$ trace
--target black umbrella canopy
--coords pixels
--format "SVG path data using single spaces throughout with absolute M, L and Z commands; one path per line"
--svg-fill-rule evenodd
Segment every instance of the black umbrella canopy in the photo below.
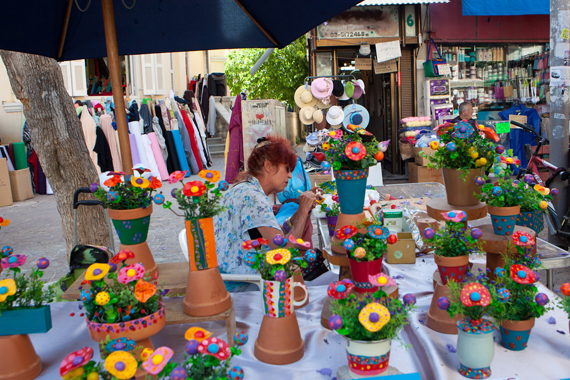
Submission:
M 167 52 L 244 48 L 283 47 L 316 26 L 360 2 L 359 0 L 151 0 L 113 0 L 118 48 L 119 55 L 145 54 Z M 103 57 L 107 56 L 101 0 L 27 0 L 4 2 L 3 7 L 4 20 L 0 25 L 0 49 L 36 54 L 54 58 L 61 61 Z M 65 36 L 62 51 L 59 55 L 62 35 Z

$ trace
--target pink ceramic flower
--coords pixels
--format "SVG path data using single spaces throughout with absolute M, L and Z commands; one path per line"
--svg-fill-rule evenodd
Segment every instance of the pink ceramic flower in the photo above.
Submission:
M 460 210 L 455 210 L 444 213 L 442 213 L 443 218 L 446 220 L 456 222 L 461 222 L 467 220 L 467 216 L 465 212 Z
M 182 180 L 186 175 L 188 171 L 187 170 L 183 172 L 181 171 L 176 171 L 170 174 L 168 181 L 170 185 L 171 184 L 176 183 Z
M 293 244 L 296 248 L 303 249 L 310 249 L 311 247 L 311 242 L 307 241 L 303 241 L 302 239 L 293 237 L 293 234 L 290 234 L 288 239 L 289 243 Z
M 231 357 L 231 351 L 228 344 L 224 341 L 218 338 L 214 337 L 215 338 L 206 339 L 202 341 L 198 347 L 198 352 L 202 354 L 207 354 L 215 357 L 220 360 L 225 361 Z
M 149 356 L 147 360 L 142 363 L 142 366 L 145 371 L 153 375 L 156 375 L 163 370 L 167 363 L 169 362 L 173 355 L 173 350 L 167 347 L 162 347 L 158 348 Z
M 533 237 L 529 234 L 527 232 L 521 231 L 515 231 L 512 236 L 514 243 L 519 246 L 524 247 L 530 247 L 535 245 L 535 241 Z
M 500 156 L 500 162 L 502 163 L 511 164 L 520 165 L 520 160 L 517 158 Z
M 1 265 L 3 269 L 11 268 L 15 268 L 23 265 L 26 261 L 26 255 L 15 254 L 10 256 L 1 259 L 0 264 Z
M 91 359 L 93 355 L 93 349 L 86 346 L 79 350 L 73 352 L 66 356 L 63 360 L 60 365 L 60 376 L 64 377 L 64 376 L 70 372 L 87 364 Z
M 145 271 L 144 267 L 140 264 L 136 263 L 123 267 L 119 272 L 118 277 L 118 281 L 124 284 L 128 284 L 129 283 L 143 278 Z
M 373 275 L 369 275 L 368 277 L 369 281 L 372 285 L 381 287 L 388 286 L 396 286 L 396 281 L 391 278 L 385 274 L 383 273 L 378 273 L 380 274 Z
M 334 139 L 337 140 L 341 138 L 342 138 L 343 134 L 342 130 L 338 129 L 337 130 L 329 132 L 329 136 Z

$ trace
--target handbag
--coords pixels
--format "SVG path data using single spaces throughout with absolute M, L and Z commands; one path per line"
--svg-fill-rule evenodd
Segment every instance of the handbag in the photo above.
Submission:
M 447 63 L 440 53 L 433 39 L 430 38 L 427 56 L 428 60 L 423 63 L 424 69 L 424 73 L 425 77 L 438 77 L 443 76 L 439 72 L 437 66 Z M 432 51 L 432 44 L 437 54 L 438 58 L 435 58 L 431 55 Z M 433 59 L 428 59 L 431 57 Z

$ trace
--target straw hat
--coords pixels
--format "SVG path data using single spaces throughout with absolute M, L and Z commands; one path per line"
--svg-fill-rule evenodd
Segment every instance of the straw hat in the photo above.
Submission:
M 300 109 L 307 106 L 314 106 L 316 103 L 318 99 L 314 98 L 311 92 L 311 86 L 308 84 L 306 89 L 304 84 L 295 91 L 294 98 L 295 102 Z
M 344 108 L 344 117 L 343 124 L 345 128 L 350 124 L 364 128 L 368 126 L 370 119 L 369 113 L 363 106 L 356 104 L 350 104 Z
M 315 112 L 315 108 L 313 107 L 304 107 L 300 110 L 299 115 L 299 117 L 302 123 L 306 125 L 312 125 L 314 121 L 313 116 Z
M 328 123 L 332 126 L 338 126 L 342 124 L 344 119 L 344 113 L 342 108 L 338 106 L 332 106 L 328 111 L 326 117 Z
M 333 83 L 331 79 L 327 78 L 318 78 L 313 81 L 311 88 L 311 91 L 314 97 L 318 99 L 322 99 L 328 97 L 332 94 L 333 87 Z
M 313 119 L 314 123 L 318 123 L 316 124 L 322 123 L 322 122 L 324 118 L 322 111 L 320 109 L 316 109 L 313 114 Z

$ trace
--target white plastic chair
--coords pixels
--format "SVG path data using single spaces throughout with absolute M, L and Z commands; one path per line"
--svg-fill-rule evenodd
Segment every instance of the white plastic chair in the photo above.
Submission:
M 261 291 L 262 288 L 262 277 L 258 274 L 248 275 L 250 274 L 221 274 L 223 281 L 246 282 L 256 284 Z M 184 256 L 188 262 L 189 258 L 186 229 L 182 229 L 179 234 L 179 243 Z

